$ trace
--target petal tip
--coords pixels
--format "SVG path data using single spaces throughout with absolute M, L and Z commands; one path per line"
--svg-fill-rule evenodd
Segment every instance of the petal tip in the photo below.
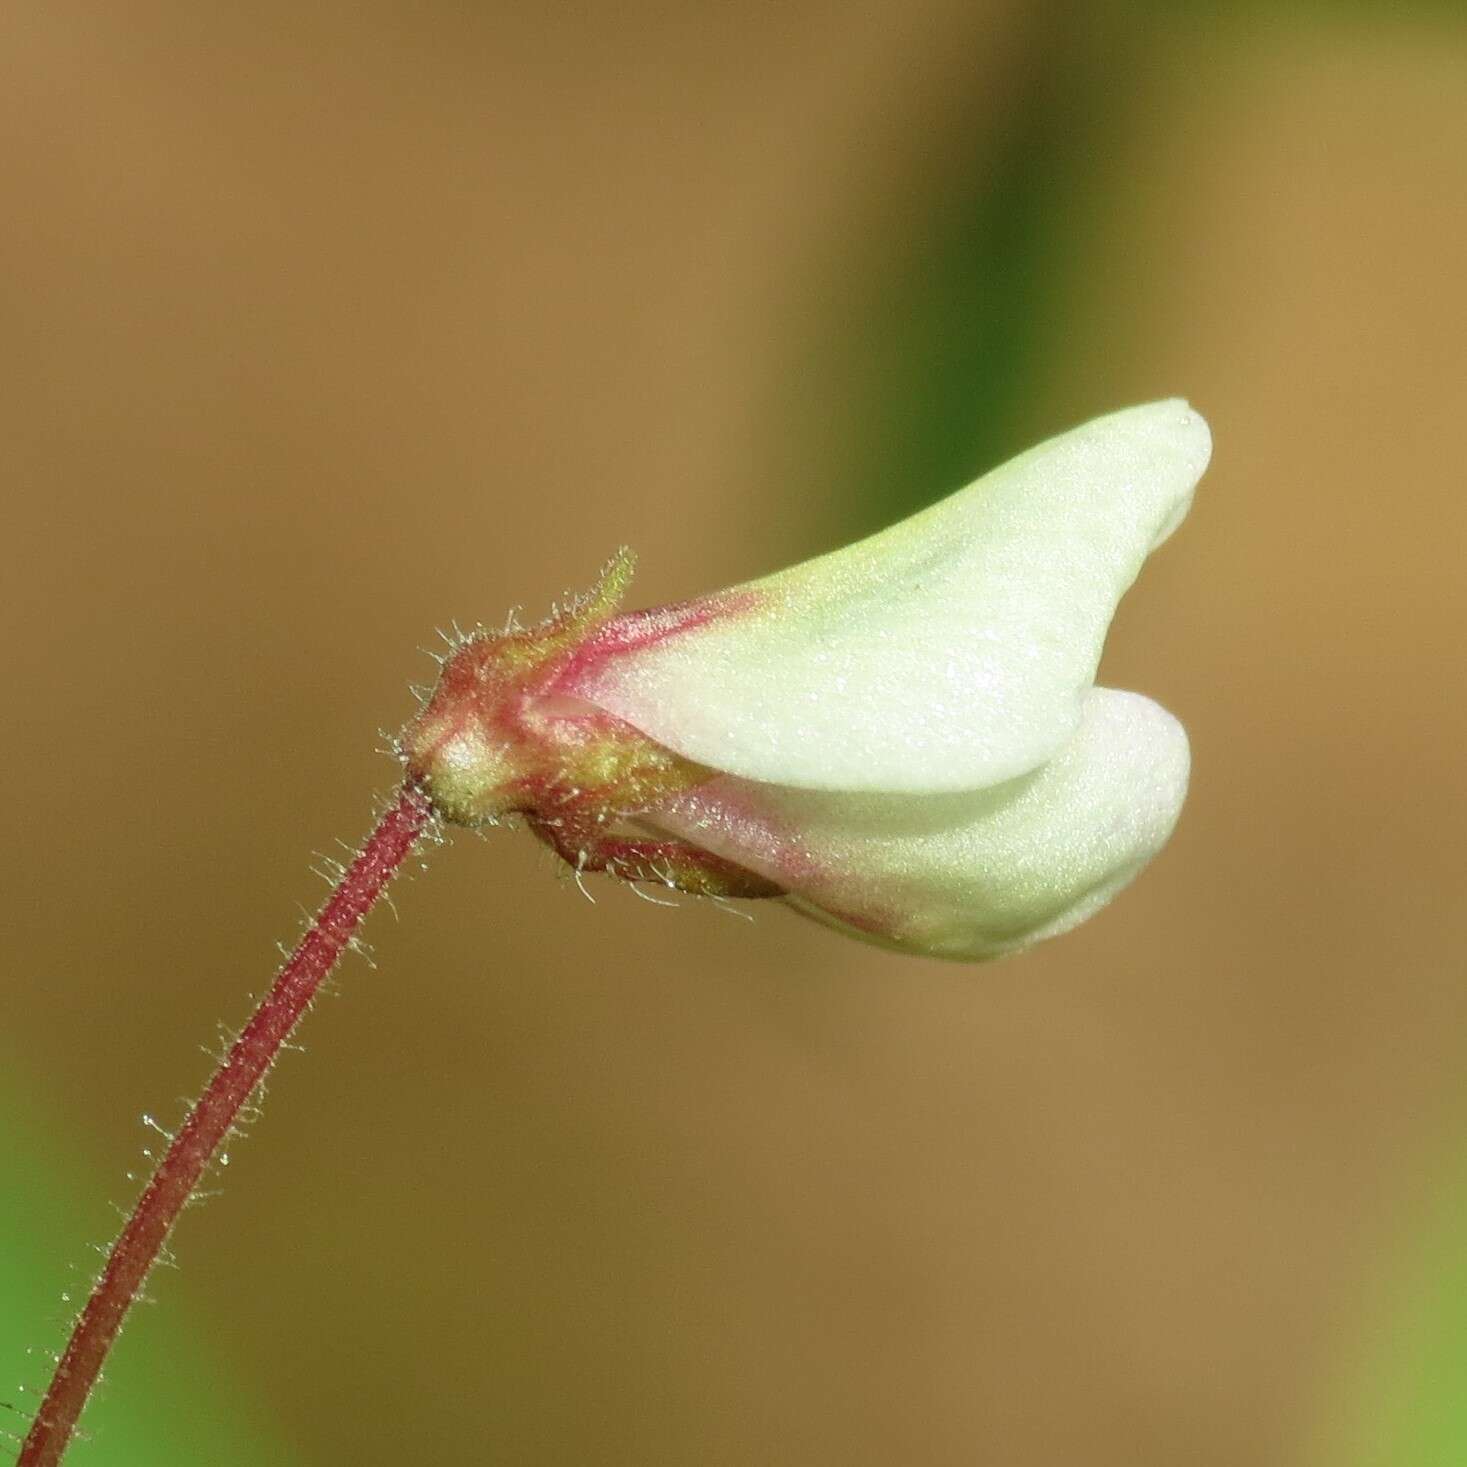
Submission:
M 1134 445 L 1156 469 L 1158 482 L 1172 500 L 1150 544 L 1154 550 L 1169 538 L 1189 512 L 1195 488 L 1209 464 L 1212 451 L 1212 435 L 1207 421 L 1186 399 L 1178 397 L 1150 403 L 1115 414 L 1108 421 L 1126 420 L 1124 425 L 1132 430 Z
M 1107 749 L 1118 770 L 1123 766 L 1127 774 L 1121 783 L 1129 789 L 1129 817 L 1134 841 L 1147 860 L 1163 847 L 1175 826 L 1188 788 L 1191 762 L 1189 740 L 1184 726 L 1175 715 L 1151 698 L 1137 692 L 1096 687 L 1086 695 L 1086 722 L 1096 746 Z
M 1198 478 L 1210 462 L 1212 444 L 1210 428 L 1206 420 L 1185 398 L 1177 397 L 1152 402 L 1119 411 L 1096 421 L 1114 428 L 1128 430 L 1140 444 L 1144 444 L 1156 457 L 1170 461 L 1180 471 Z
M 1186 399 L 1176 398 L 1168 401 L 1163 405 L 1168 409 L 1166 425 L 1180 462 L 1196 481 L 1209 465 L 1212 451 L 1212 435 L 1207 421 Z

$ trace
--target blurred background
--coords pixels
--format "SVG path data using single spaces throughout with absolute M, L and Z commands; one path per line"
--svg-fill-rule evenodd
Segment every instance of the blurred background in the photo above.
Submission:
M 0 12 L 0 442 L 3 446 L 4 977 L 0 1059 L 0 1396 L 16 1429 L 139 1169 L 144 1111 L 170 1126 L 205 1075 L 218 1021 L 238 1022 L 319 888 L 309 854 L 360 836 L 396 769 L 375 748 L 407 715 L 434 627 L 544 609 L 625 541 L 640 550 L 639 605 L 757 575 L 879 527 L 1051 432 L 1130 402 L 1183 393 L 1211 419 L 1218 449 L 1193 515 L 1121 608 L 1102 679 L 1157 696 L 1189 725 L 1197 773 L 1187 814 L 1164 858 L 1100 919 L 1029 956 L 975 969 L 870 952 L 775 910 L 748 924 L 692 902 L 670 913 L 603 885 L 589 905 L 525 836 L 455 839 L 370 927 L 377 967 L 351 960 L 284 1063 L 220 1199 L 191 1214 L 119 1350 L 78 1464 L 181 1464 L 914 1464 L 1417 1464 L 1467 1461 L 1467 827 L 1463 426 L 1467 416 L 1467 25 L 1458 6 L 909 0 L 319 5 L 15 0 Z

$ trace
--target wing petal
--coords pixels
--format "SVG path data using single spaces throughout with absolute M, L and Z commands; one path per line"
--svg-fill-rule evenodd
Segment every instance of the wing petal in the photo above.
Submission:
M 1067 930 L 1099 910 L 1162 848 L 1175 825 L 1187 788 L 1190 755 L 1183 727 L 1159 705 L 1137 694 L 1092 688 L 1076 736 L 1043 768 L 999 787 L 970 793 L 905 795 L 794 790 L 724 776 L 675 797 L 653 817 L 657 826 L 776 881 L 805 914 L 878 944 L 925 955 L 968 960 L 996 957 Z

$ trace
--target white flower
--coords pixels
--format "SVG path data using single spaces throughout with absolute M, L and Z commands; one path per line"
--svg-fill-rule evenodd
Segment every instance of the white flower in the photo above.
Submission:
M 765 579 L 675 607 L 608 616 L 628 569 L 617 564 L 597 601 L 532 633 L 476 638 L 457 654 L 475 669 L 451 697 L 441 689 L 405 738 L 409 768 L 451 818 L 474 821 L 513 810 L 577 867 L 736 896 L 777 895 L 817 919 L 895 948 L 954 958 L 989 958 L 1067 929 L 1097 910 L 1163 846 L 1185 797 L 1189 754 L 1181 725 L 1147 698 L 1092 686 L 1114 607 L 1150 553 L 1182 520 L 1211 450 L 1206 423 L 1181 401 L 1167 401 L 1100 418 L 1027 452 L 933 507 L 867 540 Z M 616 823 L 634 822 L 651 840 L 617 834 Z

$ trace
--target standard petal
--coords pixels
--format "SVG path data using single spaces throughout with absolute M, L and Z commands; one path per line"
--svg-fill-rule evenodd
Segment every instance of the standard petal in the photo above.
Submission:
M 1207 424 L 1182 401 L 1173 399 L 1097 419 L 1025 453 L 937 505 L 863 542 L 740 588 L 658 614 L 615 618 L 566 676 L 564 691 L 589 699 L 689 759 L 747 778 L 809 789 L 929 792 L 981 789 L 1038 767 L 1073 735 L 1115 605 L 1149 553 L 1181 520 L 1211 451 Z
M 786 889 L 794 906 L 821 921 L 887 946 L 933 956 L 970 960 L 997 956 L 1066 930 L 1097 911 L 1157 853 L 1173 830 L 1186 790 L 1189 765 L 1187 738 L 1180 724 L 1159 705 L 1137 694 L 1093 688 L 1084 699 L 1079 731 L 1049 764 L 1005 785 L 973 793 L 910 795 L 793 790 L 724 776 L 675 797 L 654 816 L 657 826 L 773 879 Z

